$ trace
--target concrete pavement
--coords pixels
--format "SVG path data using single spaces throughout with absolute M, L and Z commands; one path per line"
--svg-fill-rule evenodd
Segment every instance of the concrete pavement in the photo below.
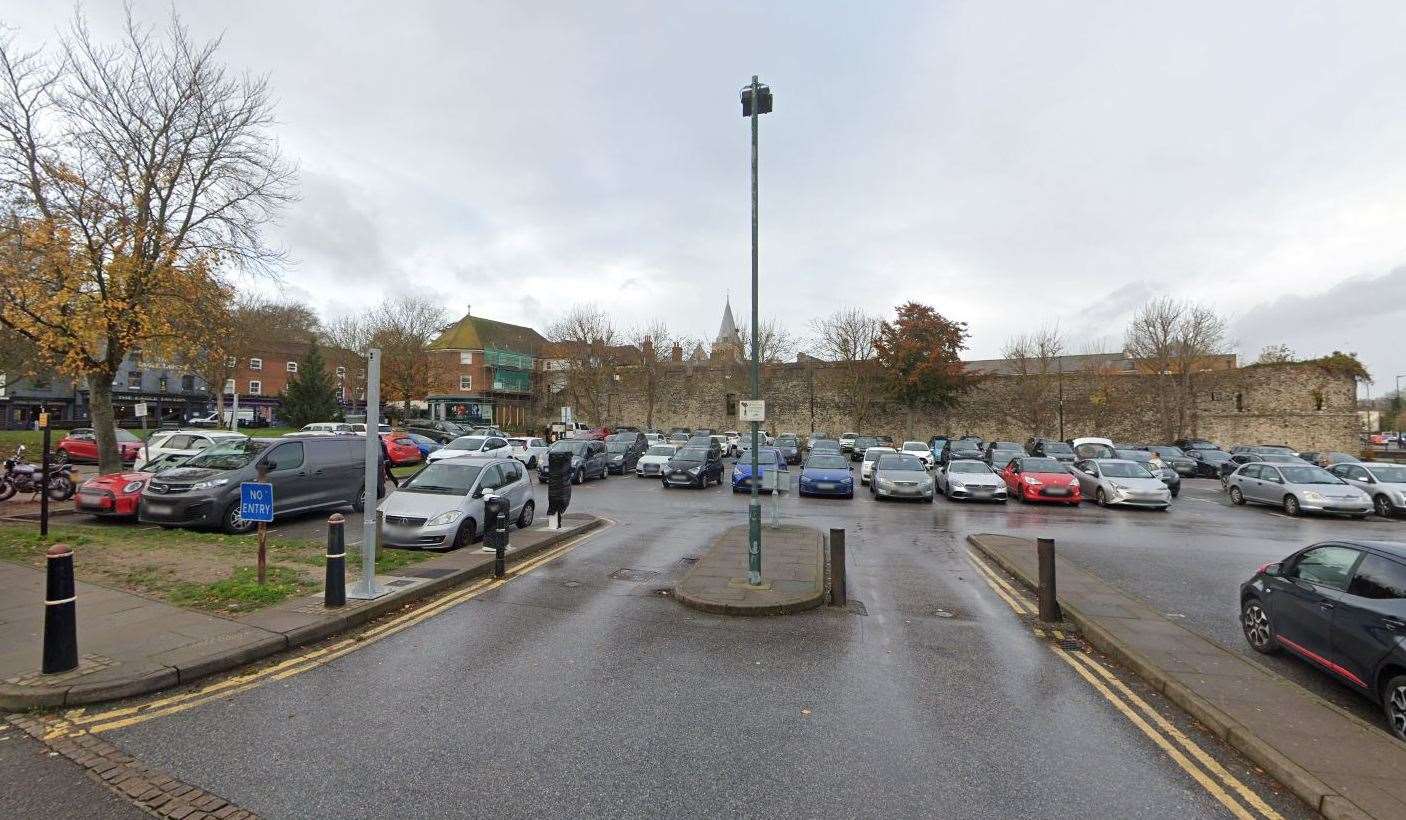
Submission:
M 763 527 L 763 564 L 762 583 L 757 586 L 748 585 L 749 529 L 745 524 L 728 528 L 716 538 L 703 555 L 675 586 L 675 597 L 684 605 L 706 612 L 740 616 L 788 614 L 819 606 L 825 599 L 825 575 L 824 536 L 813 528 L 795 525 Z

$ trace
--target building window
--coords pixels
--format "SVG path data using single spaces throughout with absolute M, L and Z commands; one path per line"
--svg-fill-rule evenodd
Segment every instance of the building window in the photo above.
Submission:
M 223 392 L 227 394 L 234 394 L 236 391 L 236 384 L 234 379 L 227 379 L 224 385 Z
M 255 371 L 261 371 L 262 369 L 263 362 L 261 358 L 251 358 L 249 361 L 249 369 Z
M 1323 392 L 1315 389 L 1312 393 L 1315 411 L 1322 411 L 1325 407 L 1325 396 Z
M 128 389 L 138 390 L 141 389 L 142 381 L 142 372 L 138 370 L 139 371 L 129 371 L 128 376 Z
M 727 417 L 735 417 L 737 414 L 737 399 L 736 394 L 728 393 L 725 398 L 725 412 Z
M 228 356 L 227 359 L 227 367 L 232 369 L 237 367 L 237 358 L 234 356 Z
M 465 365 L 472 364 L 473 359 L 471 351 L 461 351 L 459 355 L 459 360 L 461 365 Z
M 1244 412 L 1244 407 L 1243 394 L 1238 391 L 1235 395 L 1236 412 Z
M 158 384 L 158 388 L 159 392 L 167 392 L 168 386 L 168 378 L 163 376 L 159 378 Z
M 251 380 L 249 383 L 249 395 L 261 395 L 261 390 L 262 388 L 261 381 L 257 380 Z
M 459 381 L 459 389 L 462 391 L 468 391 L 472 390 L 472 377 L 469 375 L 461 375 Z
M 296 374 L 298 371 L 298 362 L 294 361 L 289 361 L 286 365 L 287 372 Z
M 193 392 L 195 388 L 195 376 L 187 374 L 189 375 L 183 375 L 181 381 L 181 390 L 184 392 Z
M 345 378 L 347 374 L 347 370 L 345 366 L 338 366 L 336 369 L 336 376 L 340 379 Z

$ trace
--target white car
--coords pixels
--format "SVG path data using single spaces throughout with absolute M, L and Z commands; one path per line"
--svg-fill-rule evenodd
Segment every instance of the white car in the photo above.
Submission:
M 327 422 L 325 423 L 311 423 L 296 431 L 284 434 L 284 437 L 289 437 L 313 435 L 323 436 L 338 435 L 350 435 L 356 433 L 353 429 L 354 425 L 347 423 L 339 423 Z M 364 435 L 364 425 L 362 425 L 362 432 Z
M 1076 460 L 1101 459 L 1117 459 L 1117 454 L 1112 442 L 1109 438 L 1095 437 L 1082 437 L 1071 439 L 1069 443 L 1073 449 Z
M 671 458 L 679 451 L 679 445 L 659 443 L 651 446 L 640 456 L 635 469 L 636 475 L 640 477 L 657 477 L 662 476 Z
M 366 430 L 366 423 L 354 423 L 350 424 L 351 432 L 365 435 Z M 380 433 L 388 433 L 392 432 L 391 425 L 386 423 L 379 423 L 378 429 Z
M 735 453 L 740 449 L 742 437 L 738 431 L 732 430 L 722 432 L 722 435 L 726 437 L 727 445 L 727 449 L 724 453 Z
M 536 470 L 540 463 L 544 461 L 548 450 L 548 446 L 544 439 L 533 437 L 509 437 L 507 440 L 512 452 L 512 457 L 526 465 L 529 470 Z
M 659 433 L 644 433 L 647 447 L 658 445 L 662 445 L 666 443 L 666 441 L 663 435 Z
M 133 465 L 132 471 L 141 471 L 147 463 L 168 455 L 188 457 L 193 456 L 216 444 L 248 439 L 247 435 L 232 432 L 203 429 L 157 432 L 149 438 Z
M 904 441 L 901 446 L 902 452 L 916 456 L 924 462 L 925 468 L 931 470 L 936 462 L 931 449 L 926 442 L 918 441 Z
M 427 462 L 431 462 L 470 455 L 507 458 L 512 456 L 511 448 L 506 438 L 494 436 L 462 436 L 453 440 L 441 448 L 430 453 L 427 458 Z
M 867 485 L 872 475 L 875 463 L 880 456 L 886 454 L 893 454 L 898 452 L 895 448 L 889 447 L 869 447 L 865 449 L 860 473 L 861 477 L 861 484 Z

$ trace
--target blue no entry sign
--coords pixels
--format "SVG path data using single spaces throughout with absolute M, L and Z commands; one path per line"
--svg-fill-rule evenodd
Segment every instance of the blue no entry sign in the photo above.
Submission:
M 240 518 L 246 521 L 261 522 L 269 522 L 273 521 L 274 497 L 272 484 L 253 482 L 243 482 L 240 486 Z

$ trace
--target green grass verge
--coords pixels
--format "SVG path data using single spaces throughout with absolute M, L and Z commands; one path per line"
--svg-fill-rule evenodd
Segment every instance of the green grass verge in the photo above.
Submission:
M 272 565 L 266 568 L 266 584 L 260 585 L 257 580 L 257 567 L 242 566 L 234 569 L 230 577 L 224 580 L 203 584 L 177 582 L 171 585 L 166 598 L 176 605 L 200 609 L 230 611 L 247 611 L 278 603 L 289 597 L 310 594 L 317 586 L 295 570 Z

